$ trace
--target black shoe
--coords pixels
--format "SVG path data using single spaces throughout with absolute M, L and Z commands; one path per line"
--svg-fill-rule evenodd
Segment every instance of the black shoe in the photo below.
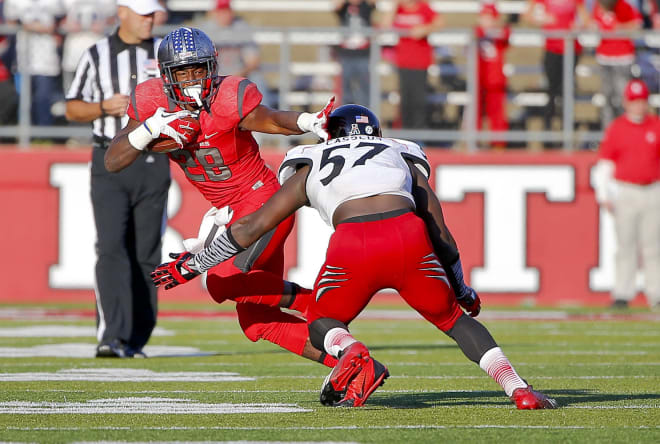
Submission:
M 129 347 L 120 340 L 118 339 L 113 339 L 110 343 L 104 344 L 100 344 L 97 346 L 96 357 L 99 358 L 131 358 L 134 356 L 135 352 Z
M 628 308 L 629 304 L 629 302 L 625 300 L 617 299 L 615 299 L 611 305 L 611 308 L 618 309 L 624 309 Z
M 147 356 L 144 352 L 143 349 L 139 348 L 141 349 L 132 349 L 133 357 L 136 358 L 143 358 L 141 359 L 147 358 Z

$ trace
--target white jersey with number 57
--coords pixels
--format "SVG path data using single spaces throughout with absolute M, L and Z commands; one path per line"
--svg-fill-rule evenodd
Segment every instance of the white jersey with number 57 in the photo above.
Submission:
M 428 178 L 430 174 L 430 166 L 422 149 L 415 143 L 403 140 L 361 135 L 354 135 L 335 139 L 315 145 L 304 145 L 293 148 L 287 154 L 279 169 L 279 182 L 283 183 L 294 174 L 299 166 L 308 164 L 311 168 L 306 183 L 306 193 L 312 207 L 318 210 L 323 220 L 331 226 L 333 213 L 341 203 L 351 200 L 382 194 L 391 194 L 405 196 L 414 203 L 412 193 L 412 175 L 406 160 L 410 160 Z

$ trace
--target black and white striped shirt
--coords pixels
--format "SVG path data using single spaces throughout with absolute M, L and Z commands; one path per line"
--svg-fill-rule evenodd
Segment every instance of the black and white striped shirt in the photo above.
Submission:
M 74 79 L 66 96 L 67 100 L 82 100 L 86 102 L 98 103 L 111 97 L 116 93 L 129 95 L 136 85 L 148 79 L 159 75 L 157 63 L 157 51 L 161 38 L 152 38 L 135 45 L 125 44 L 116 32 L 111 35 L 103 38 L 85 51 L 79 62 Z M 121 128 L 127 124 L 129 118 L 125 115 L 121 118 L 110 116 L 101 117 L 93 121 L 93 133 L 95 137 L 111 140 Z

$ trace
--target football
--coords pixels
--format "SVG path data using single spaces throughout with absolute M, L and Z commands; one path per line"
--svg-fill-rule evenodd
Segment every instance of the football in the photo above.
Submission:
M 184 117 L 171 122 L 169 125 L 182 135 L 185 140 L 184 145 L 195 141 L 201 129 L 198 119 L 191 117 Z M 177 150 L 181 148 L 173 138 L 161 133 L 160 137 L 156 139 L 147 146 L 147 149 L 152 152 L 166 153 Z

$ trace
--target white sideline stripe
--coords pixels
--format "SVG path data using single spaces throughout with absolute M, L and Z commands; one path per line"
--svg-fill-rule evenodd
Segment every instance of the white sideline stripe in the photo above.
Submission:
M 41 402 L 19 401 L 0 402 L 0 414 L 155 414 L 235 414 L 258 413 L 292 413 L 311 412 L 312 410 L 299 407 L 295 404 L 263 403 L 242 403 L 238 404 L 226 403 L 219 403 L 215 404 L 196 402 L 190 399 L 162 398 L 146 398 L 128 397 L 127 398 L 105 399 L 97 399 L 84 402 Z
M 96 345 L 87 343 L 62 343 L 60 344 L 49 344 L 37 345 L 30 347 L 0 347 L 0 356 L 7 358 L 51 357 L 68 358 L 94 358 L 96 350 Z M 183 356 L 204 356 L 213 355 L 214 353 L 203 352 L 194 347 L 180 346 L 166 346 L 150 345 L 143 348 L 148 357 Z
M 27 327 L 0 328 L 0 337 L 14 337 L 18 338 L 25 337 L 96 337 L 96 329 L 91 326 L 50 325 L 36 325 Z M 152 336 L 174 336 L 175 332 L 157 326 L 152 333 Z
M 89 369 L 67 369 L 58 371 L 54 373 L 39 372 L 31 373 L 0 373 L 0 381 L 87 381 L 110 382 L 170 382 L 174 381 L 183 382 L 226 382 L 253 381 L 257 378 L 241 376 L 237 373 L 225 372 L 157 372 L 145 369 L 113 368 L 93 368 Z

